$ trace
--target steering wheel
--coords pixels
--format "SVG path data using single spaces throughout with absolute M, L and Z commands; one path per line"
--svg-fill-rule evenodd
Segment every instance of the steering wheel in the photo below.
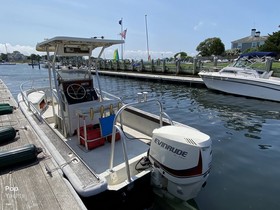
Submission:
M 84 98 L 86 96 L 86 92 L 85 88 L 81 85 L 77 84 L 72 84 L 68 86 L 67 89 L 67 93 L 69 97 L 76 100 Z

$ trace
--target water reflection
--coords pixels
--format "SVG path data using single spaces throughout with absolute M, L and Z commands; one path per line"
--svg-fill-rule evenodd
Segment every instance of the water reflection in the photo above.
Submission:
M 224 122 L 224 127 L 230 129 L 237 131 L 245 131 L 244 136 L 248 138 L 257 139 L 261 139 L 261 134 L 263 127 L 266 123 L 268 119 L 280 119 L 280 108 L 279 103 L 259 100 L 253 99 L 249 99 L 242 97 L 229 95 L 225 94 L 217 93 L 207 90 L 200 90 L 199 95 L 197 89 L 194 95 L 191 95 L 198 104 L 198 106 L 202 106 L 203 108 L 215 111 L 217 116 L 220 120 Z
M 267 119 L 280 119 L 280 108 L 279 103 L 258 100 L 217 93 L 205 89 L 191 88 L 181 85 L 160 83 L 156 83 L 148 81 L 135 80 L 118 78 L 113 78 L 104 76 L 106 77 L 102 77 L 102 84 L 108 91 L 118 95 L 121 94 L 122 98 L 125 102 L 130 102 L 137 99 L 137 93 L 145 91 L 149 93 L 148 98 L 157 98 L 161 100 L 164 106 L 164 110 L 174 118 L 179 121 L 184 123 L 203 126 L 204 123 L 217 124 L 221 124 L 226 128 L 236 131 L 245 131 L 245 137 L 255 139 L 261 139 L 260 135 L 262 131 L 263 124 L 267 123 Z M 157 110 L 153 110 L 148 106 L 143 108 L 148 111 L 157 112 Z M 199 118 L 203 118 L 203 122 L 199 122 Z

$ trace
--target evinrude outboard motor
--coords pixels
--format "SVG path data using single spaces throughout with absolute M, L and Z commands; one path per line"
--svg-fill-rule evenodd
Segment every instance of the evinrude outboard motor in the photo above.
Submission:
M 150 148 L 149 157 L 153 167 L 153 170 L 151 174 L 152 185 L 163 193 L 170 195 L 170 194 L 182 200 L 186 201 L 197 196 L 201 189 L 206 183 L 209 174 L 212 158 L 212 150 L 211 146 L 212 142 L 209 136 L 193 128 L 189 127 L 173 126 L 164 126 L 153 131 L 153 136 Z

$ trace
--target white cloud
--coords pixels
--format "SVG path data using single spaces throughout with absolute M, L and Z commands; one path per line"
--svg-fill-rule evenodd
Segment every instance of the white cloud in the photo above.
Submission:
M 200 29 L 204 24 L 204 23 L 205 22 L 201 21 L 196 25 L 195 25 L 193 29 L 196 31 Z
M 209 22 L 199 21 L 199 23 L 194 26 L 193 29 L 196 31 L 200 30 L 204 27 L 216 27 L 217 25 L 217 23 L 215 22 Z
M 14 51 L 19 51 L 20 53 L 25 55 L 28 56 L 32 54 L 42 54 L 42 53 L 35 50 L 35 47 L 28 46 L 14 45 L 14 46 L 8 43 L 4 44 L 0 43 L 0 53 L 12 53 Z
M 6 55 L 6 47 L 8 53 L 12 53 L 14 51 L 18 51 L 22 54 L 26 55 L 27 56 L 34 54 L 44 55 L 47 53 L 43 52 L 39 52 L 35 50 L 35 47 L 18 45 L 12 45 L 8 43 L 4 44 L 0 44 L 0 53 L 5 53 Z M 148 54 L 147 56 L 147 51 L 139 50 L 124 50 L 123 58 L 126 59 L 130 59 L 139 60 L 144 59 L 142 60 L 147 60 Z M 170 51 L 149 51 L 150 55 L 152 59 L 164 58 L 169 57 L 167 58 L 173 57 L 175 53 Z M 102 58 L 107 59 L 113 59 L 114 49 L 107 49 L 103 54 Z M 98 53 L 97 51 L 93 53 L 93 56 L 97 56 L 99 52 Z M 121 52 L 119 49 L 119 55 L 121 58 Z
M 148 59 L 148 55 L 147 51 L 139 50 L 124 50 L 123 58 L 126 59 L 127 59 L 142 60 L 140 59 L 146 60 Z M 169 57 L 167 58 L 173 57 L 175 53 L 170 51 L 150 51 L 149 53 L 152 59 L 159 59 Z M 103 58 L 107 59 L 111 59 L 113 58 L 114 50 L 110 49 L 104 52 L 103 57 Z M 119 50 L 118 49 L 119 57 L 121 57 L 121 51 Z M 96 56 L 95 53 L 94 56 Z

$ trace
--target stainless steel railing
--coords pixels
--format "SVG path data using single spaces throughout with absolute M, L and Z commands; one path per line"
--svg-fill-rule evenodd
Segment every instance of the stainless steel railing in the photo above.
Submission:
M 171 125 L 173 125 L 173 121 L 171 119 L 163 110 L 163 106 L 161 102 L 159 100 L 155 99 L 147 100 L 147 93 L 145 92 L 143 93 L 138 93 L 138 101 L 123 105 L 118 111 L 114 119 L 113 126 L 112 136 L 111 147 L 111 154 L 109 166 L 109 170 L 113 173 L 114 152 L 115 148 L 115 140 L 116 130 L 118 130 L 121 135 L 122 146 L 123 148 L 123 153 L 125 162 L 127 177 L 128 182 L 132 182 L 131 178 L 129 165 L 128 161 L 127 148 L 125 138 L 125 136 L 122 129 L 123 125 L 121 115 L 125 109 L 129 108 L 130 107 L 134 107 L 140 104 L 147 103 L 152 103 L 156 102 L 159 106 L 159 111 L 160 127 L 162 127 L 163 123 L 163 116 L 164 116 L 169 120 Z M 120 121 L 120 125 L 117 125 L 117 119 L 120 118 L 119 123 Z

